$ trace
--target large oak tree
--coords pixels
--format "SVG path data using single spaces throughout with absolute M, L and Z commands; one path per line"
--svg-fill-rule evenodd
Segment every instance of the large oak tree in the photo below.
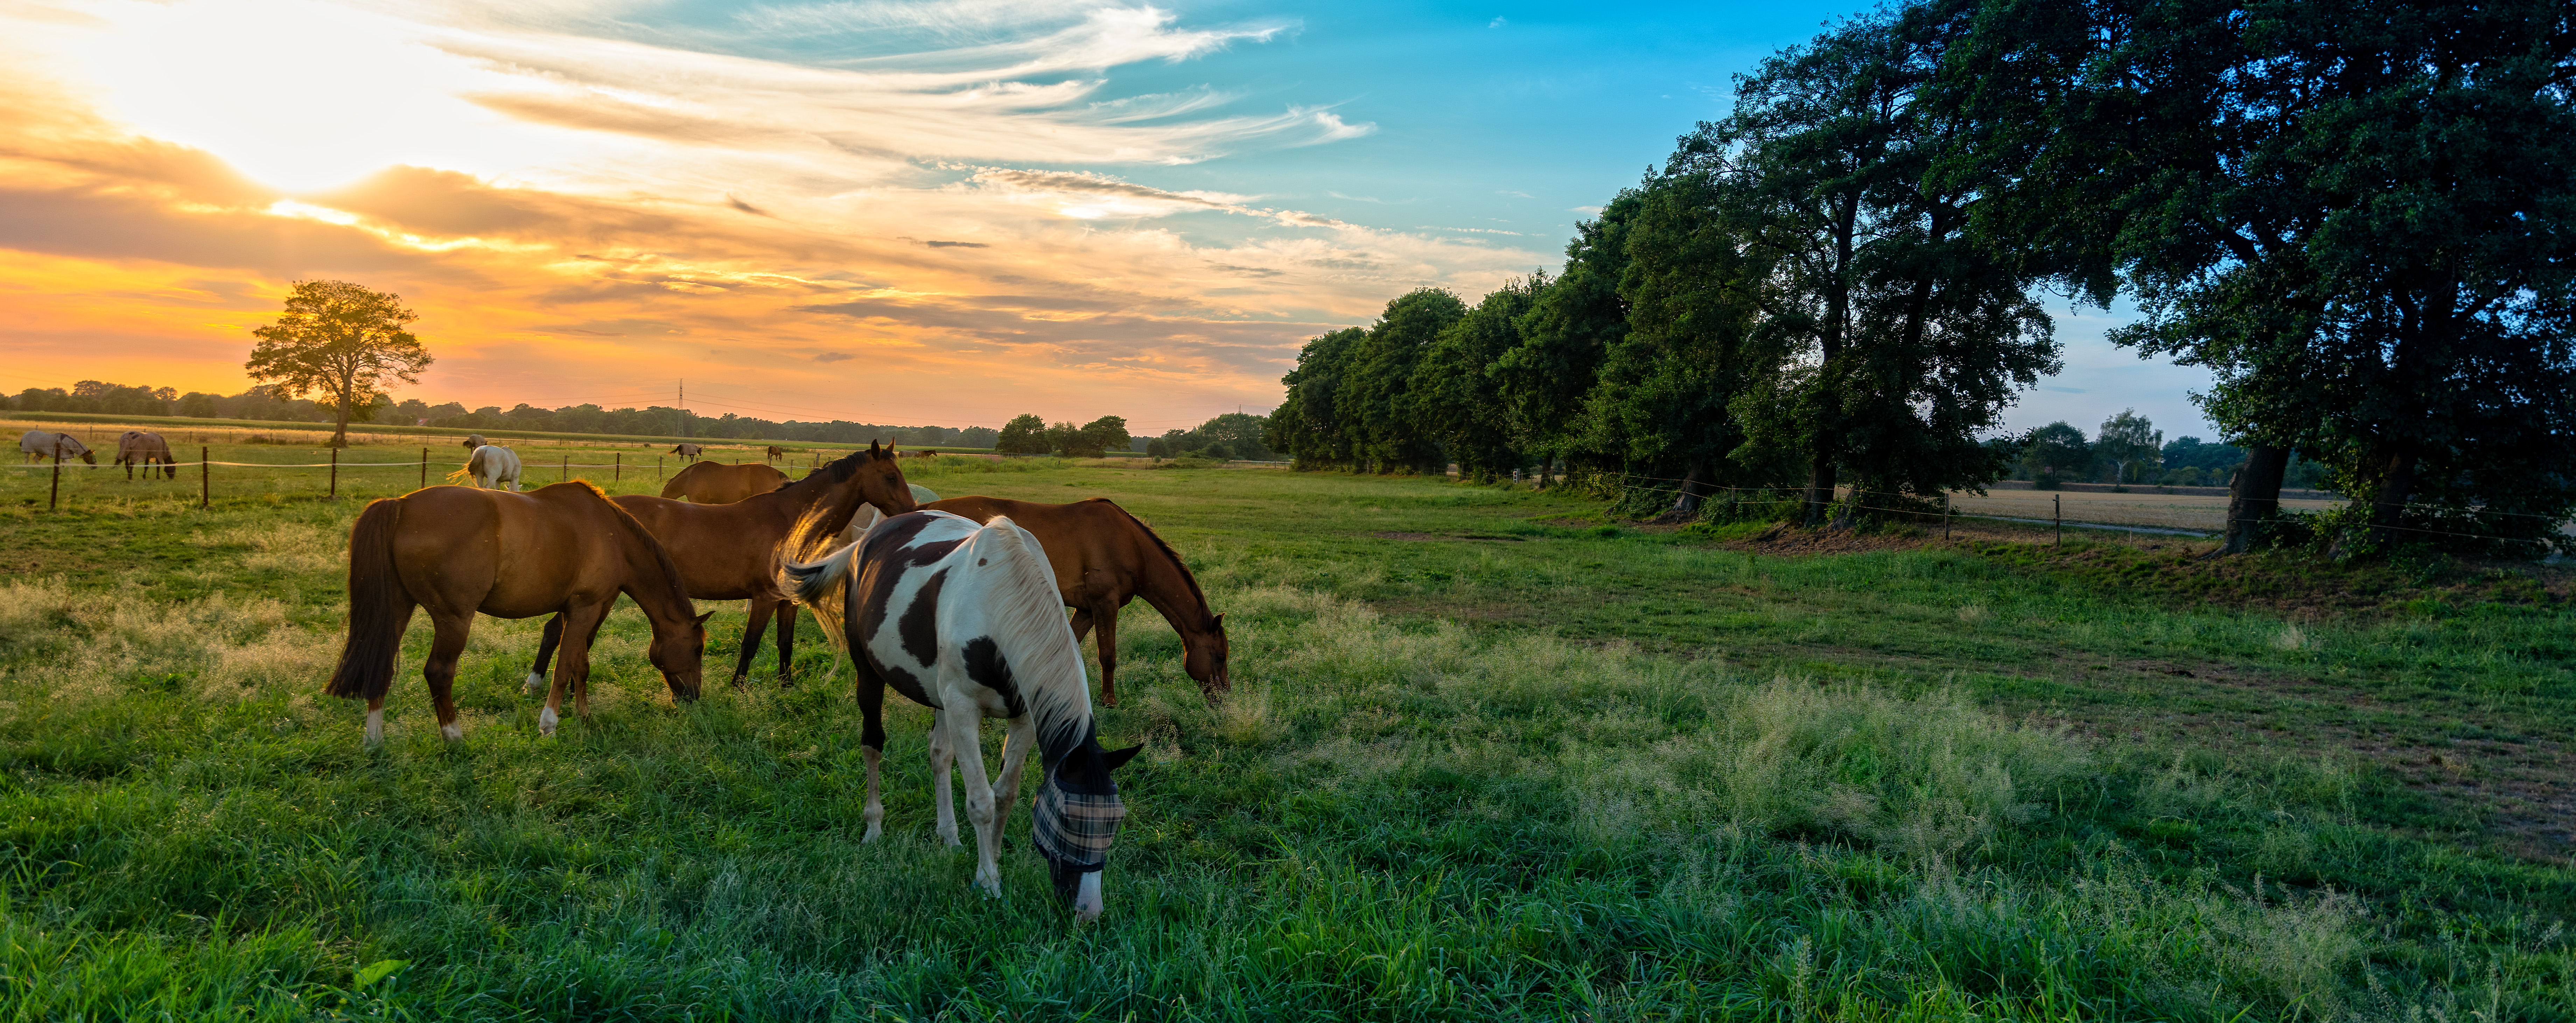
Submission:
M 292 398 L 310 396 L 334 409 L 336 424 L 332 447 L 345 447 L 347 427 L 352 418 L 368 419 L 390 380 L 417 384 L 419 372 L 434 360 L 424 347 L 404 326 L 417 319 L 417 314 L 401 306 L 399 296 L 340 281 L 296 281 L 278 321 L 252 331 L 259 340 L 244 368 L 252 379 L 269 384 L 276 395 Z

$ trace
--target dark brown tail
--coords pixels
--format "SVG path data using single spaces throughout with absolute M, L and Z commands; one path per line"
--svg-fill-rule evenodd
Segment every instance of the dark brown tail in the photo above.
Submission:
M 351 536 L 348 585 L 349 634 L 338 666 L 325 691 L 329 696 L 380 700 L 391 687 L 403 635 L 415 603 L 399 579 L 394 551 L 395 534 L 400 523 L 400 499 L 382 499 L 371 503 L 358 519 Z

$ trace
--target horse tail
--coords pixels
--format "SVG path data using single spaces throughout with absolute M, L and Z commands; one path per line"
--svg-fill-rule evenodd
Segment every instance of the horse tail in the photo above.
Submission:
M 990 562 L 987 612 L 1001 656 L 1019 685 L 1036 727 L 1040 749 L 1056 756 L 1080 744 L 1092 731 L 1087 674 L 1051 567 L 1034 537 L 1006 516 L 995 515 L 959 546 L 960 555 L 971 549 L 977 562 Z
M 348 585 L 349 633 L 339 664 L 324 692 L 330 696 L 380 700 L 391 687 L 403 634 L 415 604 L 398 575 L 394 547 L 402 507 L 400 499 L 381 499 L 371 503 L 357 520 L 351 536 Z

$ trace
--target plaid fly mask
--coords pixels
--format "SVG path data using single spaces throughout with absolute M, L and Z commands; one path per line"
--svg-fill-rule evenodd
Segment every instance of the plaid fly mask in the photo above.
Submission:
M 1084 874 L 1101 870 L 1126 810 L 1115 792 L 1101 795 L 1067 792 L 1051 778 L 1042 787 L 1033 805 L 1032 840 L 1038 851 L 1055 864 Z

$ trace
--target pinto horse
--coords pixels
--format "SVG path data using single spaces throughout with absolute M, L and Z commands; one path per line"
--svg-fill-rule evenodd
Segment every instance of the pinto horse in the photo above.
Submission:
M 1212 705 L 1231 687 L 1228 667 L 1229 647 L 1221 615 L 1213 614 L 1203 593 L 1181 558 L 1153 531 L 1109 499 L 1097 498 L 1066 504 L 1048 504 L 972 495 L 929 503 L 924 507 L 958 514 L 978 522 L 1004 515 L 1040 539 L 1064 604 L 1075 611 L 1070 625 L 1078 641 L 1097 627 L 1102 704 L 1115 707 L 1116 631 L 1120 608 L 1140 596 L 1164 616 L 1184 642 L 1183 669 L 1200 685 L 1204 699 Z
M 577 712 L 586 716 L 589 647 L 620 593 L 635 599 L 652 625 L 648 656 L 679 701 L 699 696 L 705 618 L 695 612 L 670 555 L 639 522 L 587 482 L 568 482 L 521 494 L 442 485 L 371 503 L 359 517 L 351 536 L 349 577 L 350 629 L 339 664 L 325 691 L 332 696 L 367 699 L 366 744 L 382 742 L 384 700 L 393 680 L 402 638 L 415 606 L 427 607 L 436 631 L 424 669 L 443 737 L 452 742 L 461 737 L 451 686 L 476 613 L 515 619 L 551 613 L 571 624 L 564 632 L 564 666 L 538 719 L 541 733 L 553 735 L 566 689 L 574 691 Z
M 723 504 L 736 502 L 753 495 L 776 490 L 788 484 L 788 476 L 767 464 L 731 465 L 702 461 L 690 464 L 666 482 L 659 495 L 665 499 L 684 499 L 701 504 Z
M 844 526 L 862 502 L 909 512 L 916 506 L 893 449 L 873 446 L 822 466 L 789 486 L 726 504 L 698 504 L 645 495 L 622 495 L 612 501 L 637 518 L 671 553 L 690 597 L 715 600 L 749 599 L 749 614 L 732 683 L 743 686 L 759 646 L 759 637 L 774 615 L 777 619 L 778 677 L 783 685 L 792 681 L 795 602 L 778 581 L 781 545 L 806 519 L 836 532 Z M 560 633 L 561 618 L 549 624 L 525 684 L 530 693 L 543 681 Z
M 177 477 L 174 458 L 165 440 L 156 433 L 144 431 L 126 431 L 120 435 L 115 463 L 126 468 L 128 481 L 132 480 L 135 466 L 143 466 L 145 478 L 150 480 L 157 462 L 167 479 Z
M 995 898 L 1001 894 L 998 852 L 1029 748 L 1037 746 L 1046 777 L 1033 804 L 1032 840 L 1048 863 L 1055 892 L 1072 902 L 1078 920 L 1094 920 L 1102 911 L 1101 872 L 1124 809 L 1110 772 L 1134 757 L 1142 746 L 1111 752 L 1099 744 L 1079 648 L 1056 598 L 1054 579 L 1035 538 L 1003 516 L 980 525 L 954 514 L 931 511 L 891 516 L 851 548 L 812 563 L 785 566 L 802 599 L 812 600 L 836 589 L 844 606 L 862 609 L 842 623 L 857 666 L 857 697 L 864 714 L 863 755 L 868 771 L 864 842 L 882 836 L 880 766 L 885 740 L 881 711 L 886 686 L 935 711 L 930 747 L 938 838 L 959 846 L 949 780 L 951 763 L 961 772 L 979 849 L 975 883 Z M 1007 732 L 999 781 L 988 783 L 979 743 L 980 720 L 987 716 L 1005 718 Z

